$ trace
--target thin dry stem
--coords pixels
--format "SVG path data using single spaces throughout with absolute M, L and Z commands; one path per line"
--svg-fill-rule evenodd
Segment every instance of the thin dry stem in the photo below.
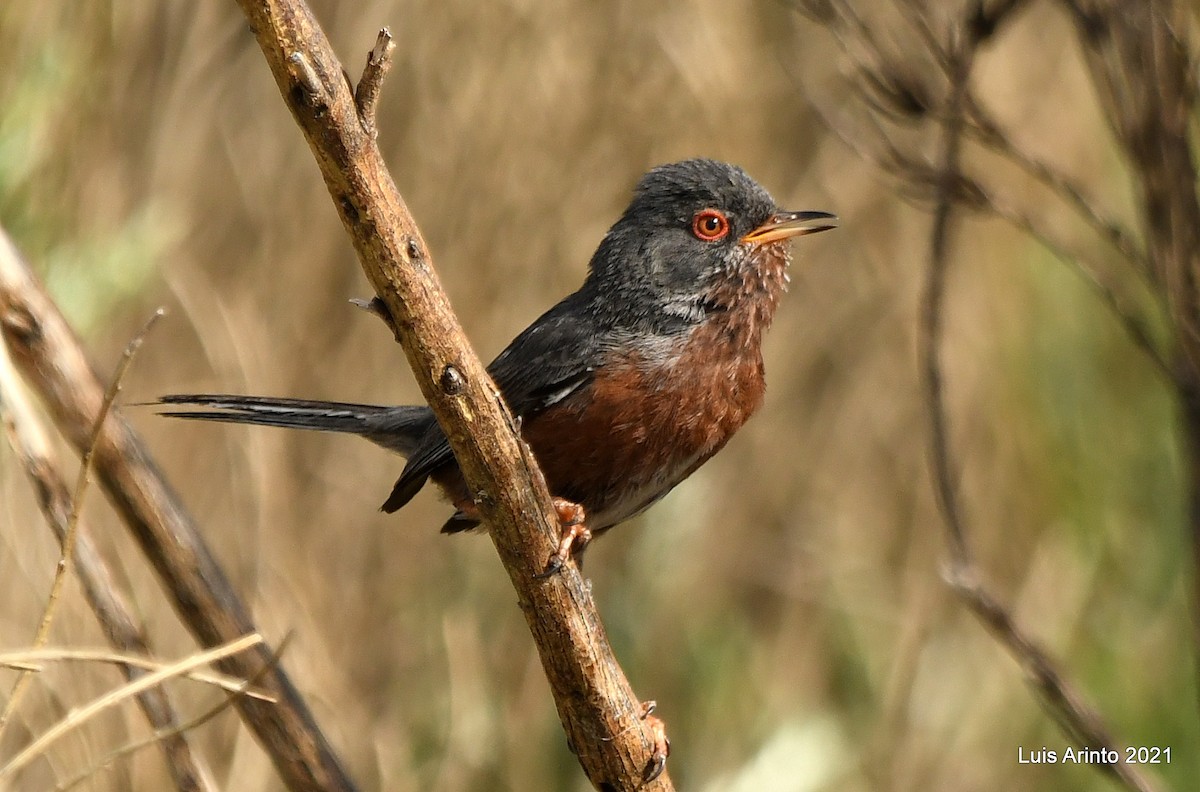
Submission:
M 1086 196 L 1082 188 L 1052 165 L 1028 153 L 1014 144 L 1011 137 L 999 122 L 985 109 L 980 101 L 968 90 L 966 101 L 970 123 L 966 129 L 985 145 L 1014 163 L 1032 177 L 1049 188 L 1134 266 L 1134 271 L 1143 276 L 1148 275 L 1146 255 L 1137 245 L 1131 233 L 1116 219 L 1107 215 Z
M 1165 382 L 1172 383 L 1176 375 L 1168 354 L 1161 349 L 1153 336 L 1149 322 L 1126 305 L 1127 299 L 1121 296 L 1119 288 L 1096 265 L 1091 265 L 1082 257 L 1066 250 L 1063 244 L 1056 239 L 1051 229 L 1036 220 L 1031 216 L 992 197 L 988 204 L 988 210 L 1007 221 L 1036 240 L 1056 258 L 1080 276 L 1119 323 L 1135 346 L 1146 356 Z
M 180 739 L 186 734 L 211 720 L 234 705 L 240 696 L 258 696 L 251 688 L 267 672 L 273 669 L 283 656 L 292 637 L 290 632 L 281 642 L 272 662 L 262 667 L 255 678 L 240 681 L 231 687 L 218 685 L 226 690 L 227 695 L 220 703 L 183 722 L 159 729 L 145 739 L 132 742 L 113 751 L 107 755 L 97 764 L 65 782 L 56 786 L 55 792 L 64 792 L 80 783 L 124 756 L 129 755 L 156 742 L 167 742 Z M 193 670 L 185 675 L 193 678 L 212 677 L 216 676 Z
M 1200 195 L 1197 191 L 1200 174 L 1194 151 L 1197 110 L 1195 56 L 1176 20 L 1182 21 L 1189 5 L 1169 2 L 1127 3 L 1110 0 L 1061 0 L 1073 20 L 1102 111 L 1128 164 L 1137 198 L 1149 270 L 1170 318 L 1174 344 L 1174 385 L 1180 407 L 1188 522 L 1192 553 L 1192 612 L 1195 673 L 1200 681 Z
M 42 671 L 47 662 L 75 662 L 104 663 L 129 666 L 148 671 L 162 670 L 167 664 L 143 655 L 137 655 L 125 652 L 96 649 L 61 648 L 49 648 L 22 650 L 0 653 L 0 666 L 11 668 L 24 668 L 36 672 Z M 262 690 L 246 689 L 245 681 L 217 672 L 198 669 L 183 675 L 187 679 L 272 703 L 276 700 Z
M 948 569 L 945 576 L 952 589 L 996 639 L 1022 667 L 1026 674 L 1029 686 L 1034 690 L 1065 736 L 1081 746 L 1106 749 L 1123 758 L 1120 744 L 1112 737 L 1099 712 L 1087 702 L 1060 670 L 1056 661 L 1017 624 L 1009 611 L 980 581 L 974 568 L 968 565 Z M 1126 788 L 1140 792 L 1153 792 L 1157 788 L 1132 765 L 1120 760 L 1113 764 L 1096 764 L 1097 769 L 1119 781 Z
M 944 124 L 947 103 L 936 98 L 942 84 L 921 73 L 919 67 L 888 51 L 855 9 L 843 0 L 830 1 L 819 15 L 810 9 L 807 14 L 827 26 L 854 63 L 848 86 L 870 112 L 868 119 L 883 147 L 882 153 L 868 150 L 857 138 L 832 121 L 829 113 L 819 110 L 819 117 L 843 141 L 897 179 L 904 194 L 919 201 L 933 201 L 936 180 L 948 177 L 918 156 L 901 151 L 879 120 L 909 127 L 931 120 Z M 1016 146 L 1007 132 L 985 108 L 968 84 L 959 100 L 966 112 L 963 129 L 965 134 L 1005 158 L 1046 187 L 1120 253 L 1143 282 L 1152 275 L 1145 252 L 1139 248 L 1130 231 L 1099 208 L 1074 181 L 1050 164 Z M 1172 380 L 1176 373 L 1165 352 L 1154 342 L 1147 323 L 1124 305 L 1112 283 L 1076 256 L 1065 254 L 1066 248 L 1027 215 L 1001 207 L 979 181 L 960 172 L 956 176 L 956 200 L 978 210 L 994 212 L 1041 241 L 1063 262 L 1076 268 L 1120 322 L 1137 348 L 1148 355 L 1158 370 Z M 954 83 L 949 48 L 940 41 L 930 17 L 932 7 L 917 0 L 901 0 L 908 10 L 902 15 L 928 50 L 948 87 Z M 1001 25 L 1024 5 L 1025 0 L 997 0 L 991 3 L 977 3 L 962 25 L 962 37 L 972 37 L 977 47 L 997 32 Z
M 255 634 L 243 637 L 225 645 L 192 655 L 159 670 L 126 683 L 82 707 L 72 710 L 60 721 L 38 737 L 4 765 L 0 769 L 0 779 L 12 776 L 46 751 L 56 741 L 103 711 L 169 679 L 183 675 L 195 668 L 213 663 L 263 643 L 262 636 Z
M 925 396 L 930 424 L 934 483 L 939 506 L 942 511 L 952 563 L 956 566 L 969 566 L 972 558 L 955 480 L 956 472 L 949 461 L 948 420 L 945 408 L 939 340 L 941 335 L 946 276 L 949 266 L 950 227 L 953 207 L 956 203 L 953 185 L 959 178 L 959 161 L 962 137 L 962 120 L 961 105 L 974 53 L 973 48 L 967 47 L 955 57 L 955 68 L 951 75 L 952 85 L 943 135 L 942 156 L 936 188 L 936 199 L 931 236 L 930 257 L 924 298 L 922 304 L 920 343 L 924 372 Z

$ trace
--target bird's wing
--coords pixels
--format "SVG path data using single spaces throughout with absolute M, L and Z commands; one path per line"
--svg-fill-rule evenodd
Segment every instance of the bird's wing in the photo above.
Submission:
M 601 344 L 595 320 L 581 303 L 579 293 L 566 298 L 528 327 L 489 365 L 488 370 L 513 414 L 525 421 L 566 398 L 593 378 L 592 365 Z M 449 443 L 438 425 L 431 428 L 408 461 L 390 496 L 382 508 L 387 512 L 394 512 L 410 500 L 435 470 L 453 459 Z
M 573 294 L 542 316 L 523 332 L 489 365 L 488 370 L 514 415 L 526 421 L 548 407 L 560 402 L 576 390 L 592 380 L 594 365 L 602 344 L 602 335 L 594 318 L 583 306 L 572 305 L 579 297 Z

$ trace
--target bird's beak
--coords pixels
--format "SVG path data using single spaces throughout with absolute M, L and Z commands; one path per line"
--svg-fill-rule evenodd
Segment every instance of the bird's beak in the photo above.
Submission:
M 797 236 L 820 232 L 837 227 L 838 218 L 834 214 L 818 211 L 807 211 L 803 212 L 780 212 L 773 215 L 765 222 L 742 237 L 741 242 L 757 246 L 791 238 Z

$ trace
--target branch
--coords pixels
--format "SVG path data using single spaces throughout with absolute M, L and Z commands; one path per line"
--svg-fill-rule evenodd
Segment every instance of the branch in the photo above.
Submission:
M 1200 171 L 1194 152 L 1194 123 L 1197 107 L 1194 70 L 1197 58 L 1172 21 L 1173 13 L 1182 24 L 1186 5 L 1163 2 L 1128 4 L 1106 0 L 1062 0 L 1073 19 L 1101 109 L 1129 165 L 1138 200 L 1149 267 L 1171 319 L 1176 351 L 1174 384 L 1181 409 L 1181 436 L 1185 451 L 1185 482 L 1193 571 L 1192 592 L 1193 647 L 1198 682 L 1200 678 L 1200 549 L 1200 198 L 1196 187 Z
M 1176 373 L 1169 353 L 1163 351 L 1154 337 L 1150 318 L 1137 311 L 1131 304 L 1132 300 L 1114 280 L 1097 265 L 1084 259 L 1082 255 L 1068 251 L 1048 226 L 1031 215 L 1002 203 L 994 197 L 990 197 L 986 209 L 1021 230 L 1044 247 L 1047 251 L 1080 277 L 1124 330 L 1128 338 L 1146 357 L 1165 383 L 1173 384 L 1176 380 Z M 1150 296 L 1157 300 L 1159 296 L 1157 292 L 1151 292 Z
M 97 435 L 93 467 L 105 491 L 155 568 L 177 612 L 199 642 L 208 647 L 225 644 L 256 631 L 247 610 L 234 591 L 176 495 L 162 477 L 140 439 L 115 410 Z M 87 360 L 78 339 L 6 236 L 0 229 L 0 331 L 15 365 L 44 401 L 59 429 L 82 454 L 88 447 L 105 390 Z M 276 703 L 240 696 L 236 703 L 243 718 L 272 759 L 285 784 L 294 792 L 350 792 L 355 789 L 288 677 L 275 664 L 274 655 L 264 643 L 222 660 L 218 665 L 225 673 L 243 679 L 261 679 L 261 687 Z
M 917 152 L 910 154 L 900 150 L 879 119 L 900 127 L 912 127 L 925 121 L 946 122 L 942 85 L 903 58 L 888 51 L 850 5 L 816 3 L 826 13 L 817 16 L 814 8 L 804 7 L 797 9 L 827 27 L 852 60 L 854 77 L 847 86 L 870 112 L 868 119 L 880 144 L 873 151 L 835 122 L 831 113 L 817 106 L 817 118 L 855 152 L 897 179 L 901 193 L 917 202 L 932 203 L 937 182 L 947 177 Z M 961 102 L 966 112 L 964 133 L 1012 163 L 1044 186 L 1119 252 L 1144 285 L 1154 286 L 1147 259 L 1130 232 L 1116 219 L 1108 216 L 1086 196 L 1082 188 L 1059 170 L 1016 146 L 1008 133 L 966 86 Z M 994 213 L 1042 243 L 1054 256 L 1078 272 L 1117 319 L 1135 345 L 1170 382 L 1176 378 L 1173 364 L 1155 342 L 1149 320 L 1134 309 L 1121 287 L 1094 265 L 1067 251 L 1067 246 L 1031 215 L 1001 204 L 979 180 L 960 171 L 956 175 L 955 201 L 966 208 Z M 898 0 L 908 7 L 904 17 L 930 52 L 944 79 L 952 83 L 950 58 L 946 47 L 939 41 L 921 0 Z M 1021 8 L 1022 0 L 1000 0 L 990 5 L 979 3 L 963 28 L 980 44 L 995 34 L 1002 24 Z
M 1079 745 L 1094 749 L 1103 749 L 1111 755 L 1124 756 L 1121 746 L 1111 735 L 1101 716 L 1081 695 L 1072 683 L 1064 676 L 1054 659 L 1017 624 L 1009 611 L 981 582 L 973 565 L 947 569 L 946 580 L 953 590 L 985 627 L 1005 648 L 1026 674 L 1028 683 L 1065 736 Z M 1098 770 L 1114 778 L 1127 788 L 1139 792 L 1154 792 L 1156 787 L 1132 765 L 1119 758 L 1115 764 L 1097 764 Z
M 924 371 L 925 398 L 929 409 L 935 490 L 943 516 L 952 563 L 955 567 L 970 567 L 972 557 L 960 503 L 948 454 L 948 432 L 939 353 L 946 275 L 949 264 L 950 226 L 953 208 L 956 203 L 956 186 L 960 180 L 959 160 L 961 149 L 963 120 L 962 102 L 975 50 L 966 46 L 960 56 L 952 56 L 951 90 L 944 125 L 941 163 L 935 186 L 936 198 L 931 235 L 930 258 L 922 307 L 919 339 Z
M 530 450 L 518 439 L 513 419 L 465 337 L 431 265 L 429 252 L 383 161 L 329 43 L 305 3 L 299 0 L 239 0 L 284 98 L 305 135 L 364 270 L 398 334 L 423 395 L 433 409 L 490 529 L 489 533 L 507 571 L 536 643 L 567 738 L 589 779 L 600 790 L 673 789 L 665 774 L 645 784 L 654 741 L 643 718 L 643 710 L 613 655 L 589 589 L 573 563 L 549 579 L 536 579 L 555 549 L 560 528 L 542 477 Z
M 945 577 L 955 592 L 1028 673 L 1031 687 L 1067 737 L 1088 748 L 1102 748 L 1121 758 L 1120 746 L 1110 735 L 1098 713 L 1081 696 L 1046 651 L 1030 638 L 1003 605 L 983 586 L 968 540 L 968 529 L 955 483 L 956 466 L 952 463 L 939 354 L 946 273 L 948 269 L 952 213 L 960 175 L 960 154 L 965 120 L 967 86 L 977 47 L 982 39 L 972 35 L 970 26 L 964 26 L 960 40 L 948 48 L 948 72 L 951 82 L 943 123 L 939 180 L 937 186 L 926 289 L 922 307 L 920 341 L 931 430 L 931 452 L 938 503 L 942 513 L 951 560 Z M 1154 789 L 1135 767 L 1118 759 L 1115 763 L 1096 766 L 1130 789 L 1145 792 Z

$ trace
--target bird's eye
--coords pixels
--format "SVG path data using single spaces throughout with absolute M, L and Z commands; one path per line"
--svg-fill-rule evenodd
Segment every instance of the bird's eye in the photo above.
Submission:
M 692 232 L 700 240 L 710 242 L 719 240 L 727 236 L 730 230 L 730 223 L 725 214 L 715 209 L 705 209 L 695 214 L 692 223 Z

